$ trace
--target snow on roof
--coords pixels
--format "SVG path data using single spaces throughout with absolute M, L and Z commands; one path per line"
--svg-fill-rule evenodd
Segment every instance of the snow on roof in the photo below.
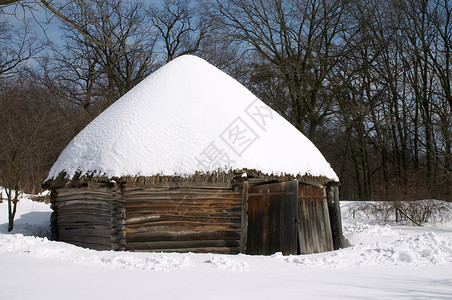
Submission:
M 83 174 L 104 174 L 108 177 L 134 175 L 146 176 L 161 175 L 191 176 L 196 172 L 211 172 L 221 170 L 252 169 L 268 174 L 278 175 L 282 174 L 322 176 L 338 182 L 337 176 L 318 149 L 298 130 L 234 79 L 202 59 L 194 56 L 185 55 L 170 62 L 152 74 L 109 107 L 77 135 L 64 150 L 52 168 L 47 179 L 55 178 L 64 170 L 70 179 L 79 171 Z

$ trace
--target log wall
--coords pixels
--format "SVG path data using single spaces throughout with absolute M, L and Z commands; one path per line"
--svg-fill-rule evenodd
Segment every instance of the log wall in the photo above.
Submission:
M 93 183 L 83 187 L 55 190 L 52 194 L 52 207 L 54 211 L 52 218 L 52 229 L 54 239 L 97 250 L 162 251 L 189 252 L 239 253 L 241 234 L 242 196 L 241 191 L 234 191 L 229 187 L 202 188 L 198 187 L 136 187 L 124 185 L 120 187 L 108 187 L 104 184 Z
M 240 244 L 241 218 L 241 193 L 233 191 L 230 187 L 226 189 L 212 188 L 180 188 L 176 189 L 166 188 L 125 188 L 123 192 L 126 216 L 125 221 L 126 250 L 139 251 L 207 252 L 222 253 L 238 253 Z
M 122 226 L 122 222 L 119 217 L 124 213 L 121 207 L 121 193 L 120 189 L 116 187 L 110 188 L 103 184 L 88 185 L 90 186 L 66 189 L 57 189 L 54 194 L 52 201 L 52 206 L 54 210 L 54 214 L 52 217 L 52 225 L 53 235 L 55 239 L 71 243 L 80 246 L 98 250 L 119 250 L 123 249 L 124 237 Z
M 82 187 L 62 188 L 54 190 L 51 194 L 53 213 L 51 218 L 52 234 L 54 239 L 97 250 L 110 250 L 182 252 L 246 253 L 249 242 L 249 228 L 254 229 L 253 224 L 249 225 L 248 206 L 249 202 L 248 181 L 234 187 L 228 186 L 208 186 L 196 185 L 148 187 L 137 186 L 130 184 L 115 186 L 92 182 Z M 291 217 L 283 216 L 280 212 L 277 215 L 297 224 L 299 251 L 304 254 L 329 251 L 342 246 L 335 240 L 343 236 L 340 230 L 340 210 L 337 217 L 329 204 L 337 192 L 330 188 L 325 195 L 325 188 L 302 184 L 298 185 L 298 192 L 295 192 L 294 199 L 296 215 Z M 336 217 L 331 223 L 336 225 L 331 231 L 330 216 Z M 283 200 L 277 198 L 275 205 Z M 281 191 L 281 197 L 288 193 Z M 265 232 L 258 232 L 265 237 Z M 271 187 L 276 184 L 266 184 Z M 338 198 L 334 203 L 338 204 Z M 279 242 L 280 237 L 276 235 Z

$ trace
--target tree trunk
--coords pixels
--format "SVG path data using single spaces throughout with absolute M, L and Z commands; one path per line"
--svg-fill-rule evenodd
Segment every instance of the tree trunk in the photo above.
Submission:
M 13 230 L 14 226 L 14 220 L 16 212 L 18 199 L 17 200 L 17 195 L 18 191 L 15 191 L 16 194 L 15 195 L 14 199 L 11 199 L 11 189 L 8 193 L 8 232 L 10 232 Z

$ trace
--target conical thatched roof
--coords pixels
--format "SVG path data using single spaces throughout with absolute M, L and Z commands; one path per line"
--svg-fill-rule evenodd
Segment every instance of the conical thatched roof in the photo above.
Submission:
M 300 132 L 238 82 L 223 72 L 201 59 L 193 56 L 182 56 L 159 69 L 122 97 L 95 119 L 70 142 L 51 169 L 48 180 L 55 178 L 63 171 L 68 179 L 77 174 L 93 174 L 97 176 L 115 177 L 132 176 L 190 176 L 194 174 L 214 172 L 220 170 L 228 172 L 232 170 L 253 170 L 263 174 L 324 177 L 332 181 L 338 181 L 337 176 L 318 149 Z

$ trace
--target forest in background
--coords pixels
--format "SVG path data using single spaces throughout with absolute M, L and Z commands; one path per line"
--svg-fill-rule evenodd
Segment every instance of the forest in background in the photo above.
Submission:
M 203 58 L 238 80 L 308 137 L 323 153 L 341 179 L 341 200 L 407 200 L 430 199 L 452 200 L 452 98 L 451 89 L 452 3 L 448 0 L 165 0 L 160 2 L 115 0 L 20 1 L 0 0 L 0 186 L 30 192 L 39 192 L 50 168 L 69 141 L 103 110 L 162 65 L 183 54 L 192 54 Z M 48 30 L 49 23 L 58 24 L 58 33 Z M 39 18 L 38 13 L 45 12 L 45 19 Z

